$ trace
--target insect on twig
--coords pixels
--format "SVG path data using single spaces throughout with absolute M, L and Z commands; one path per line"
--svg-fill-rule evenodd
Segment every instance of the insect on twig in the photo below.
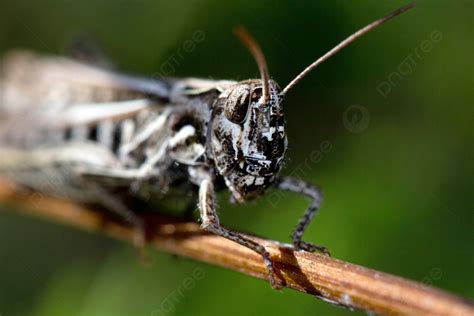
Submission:
M 135 244 L 141 248 L 145 243 L 145 225 L 140 216 L 131 210 L 134 203 L 161 200 L 177 192 L 182 195 L 197 191 L 202 229 L 221 236 L 253 250 L 261 255 L 268 270 L 271 285 L 277 288 L 281 286 L 270 257 L 265 247 L 241 234 L 221 226 L 215 206 L 215 189 L 227 188 L 235 202 L 243 202 L 261 195 L 271 186 L 284 190 L 300 193 L 310 199 L 310 204 L 291 236 L 295 249 L 330 254 L 326 248 L 302 240 L 303 234 L 320 207 L 321 195 L 318 188 L 301 180 L 279 176 L 288 142 L 284 131 L 283 98 L 302 78 L 319 65 L 358 38 L 412 7 L 412 3 L 366 26 L 350 36 L 302 71 L 282 91 L 270 77 L 264 55 L 255 40 L 242 27 L 236 28 L 236 34 L 251 52 L 259 67 L 261 78 L 242 81 L 216 81 L 191 78 L 178 79 L 172 78 L 147 79 L 123 75 L 59 57 L 42 57 L 26 52 L 14 52 L 3 59 L 0 75 L 0 108 L 2 123 L 0 130 L 0 173 L 31 189 L 48 194 L 66 197 L 79 202 L 100 204 L 134 226 L 136 233 Z

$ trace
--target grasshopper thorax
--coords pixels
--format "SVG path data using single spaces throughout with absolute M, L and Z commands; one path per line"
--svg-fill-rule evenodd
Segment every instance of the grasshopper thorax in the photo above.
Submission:
M 277 84 L 269 79 L 269 95 L 267 102 L 262 94 L 263 88 L 262 80 L 257 79 L 239 82 L 221 93 L 213 108 L 211 140 L 211 148 L 218 173 L 224 177 L 226 183 L 236 200 L 240 201 L 260 195 L 266 188 L 272 184 L 281 168 L 287 145 L 287 141 L 284 129 L 284 121 L 282 105 L 282 101 Z

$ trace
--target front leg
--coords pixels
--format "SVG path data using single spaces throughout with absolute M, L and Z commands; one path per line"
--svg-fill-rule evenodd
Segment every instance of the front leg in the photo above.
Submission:
M 235 242 L 256 252 L 261 255 L 268 270 L 270 283 L 273 288 L 281 288 L 281 281 L 277 281 L 273 264 L 270 258 L 269 254 L 263 246 L 251 240 L 239 233 L 227 229 L 221 226 L 218 217 L 215 206 L 215 195 L 211 176 L 200 180 L 199 197 L 199 204 L 201 220 L 202 219 L 201 228 L 205 230 Z
M 302 194 L 310 198 L 311 199 L 311 203 L 301 219 L 293 233 L 292 238 L 293 244 L 296 249 L 301 249 L 312 252 L 317 251 L 329 256 L 330 252 L 326 247 L 317 245 L 302 241 L 302 237 L 306 229 L 320 208 L 322 197 L 320 189 L 312 185 L 300 180 L 294 179 L 290 177 L 282 177 L 277 183 L 278 188 L 289 191 Z

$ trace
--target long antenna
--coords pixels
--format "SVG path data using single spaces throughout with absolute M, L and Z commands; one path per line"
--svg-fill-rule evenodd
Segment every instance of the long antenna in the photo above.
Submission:
M 298 75 L 281 91 L 280 95 L 284 95 L 300 81 L 311 71 L 319 65 L 324 62 L 345 47 L 357 39 L 362 36 L 383 24 L 389 20 L 411 9 L 415 6 L 415 3 L 411 3 L 394 11 L 386 16 L 379 19 L 375 21 L 354 33 L 341 42 L 321 57 L 307 67 Z
M 263 82 L 263 93 L 262 91 L 263 98 L 263 102 L 266 104 L 269 100 L 270 96 L 269 87 L 269 76 L 267 64 L 263 53 L 260 47 L 253 37 L 251 36 L 243 26 L 238 26 L 234 29 L 234 33 L 249 50 L 253 56 L 259 68 L 261 77 Z

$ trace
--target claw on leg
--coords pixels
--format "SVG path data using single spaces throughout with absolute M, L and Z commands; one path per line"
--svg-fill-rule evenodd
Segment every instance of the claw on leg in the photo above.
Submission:
M 271 261 L 270 256 L 266 249 L 261 245 L 241 234 L 227 229 L 220 225 L 214 201 L 214 193 L 213 184 L 210 179 L 205 179 L 200 182 L 199 199 L 200 214 L 202 222 L 201 228 L 205 230 L 235 242 L 252 250 L 261 255 L 266 267 L 267 267 L 269 277 L 269 281 L 273 289 L 281 289 L 283 286 L 283 282 L 276 274 L 273 262 Z
M 331 256 L 330 252 L 327 248 L 323 246 L 310 243 L 302 241 L 298 241 L 300 242 L 294 243 L 294 248 L 298 250 L 304 250 L 310 252 L 318 252 L 322 254 L 330 257 Z
M 283 280 L 276 274 L 273 263 L 270 258 L 268 252 L 265 251 L 265 253 L 262 257 L 268 271 L 268 275 L 270 284 L 273 289 L 279 290 L 283 288 L 285 284 L 284 280 Z
M 298 250 L 304 250 L 310 252 L 319 252 L 327 256 L 330 256 L 330 252 L 326 247 L 302 241 L 303 234 L 318 211 L 320 207 L 322 198 L 320 190 L 316 187 L 302 181 L 287 177 L 284 177 L 278 183 L 278 187 L 281 189 L 302 194 L 312 199 L 311 203 L 303 216 L 300 220 L 292 236 L 294 248 Z

